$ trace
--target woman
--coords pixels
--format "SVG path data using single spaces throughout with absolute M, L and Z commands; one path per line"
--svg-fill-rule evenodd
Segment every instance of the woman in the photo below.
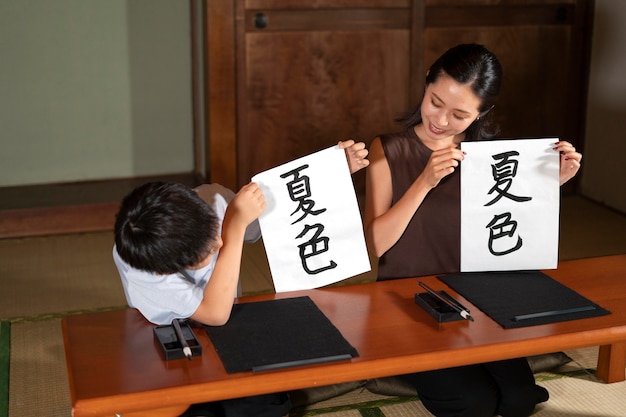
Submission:
M 460 173 L 458 168 L 465 155 L 458 147 L 463 140 L 472 141 L 494 136 L 487 119 L 499 93 L 502 75 L 500 63 L 493 54 L 481 45 L 465 44 L 451 48 L 434 63 L 427 74 L 425 93 L 421 104 L 404 119 L 408 130 L 375 138 L 370 148 L 370 162 L 366 183 L 365 229 L 369 248 L 379 259 L 378 280 L 460 272 Z M 415 386 L 425 407 L 438 417 L 457 416 L 489 417 L 497 414 L 506 417 L 529 416 L 537 403 L 548 400 L 548 391 L 536 385 L 527 360 L 521 358 L 484 364 L 406 375 L 406 379 Z M 569 142 L 560 141 L 553 148 L 561 154 L 560 185 L 577 174 L 582 156 Z

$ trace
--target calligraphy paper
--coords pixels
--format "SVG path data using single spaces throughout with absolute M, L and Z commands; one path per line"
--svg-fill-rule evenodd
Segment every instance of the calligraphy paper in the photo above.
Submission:
M 467 153 L 461 164 L 461 272 L 548 269 L 556 268 L 558 260 L 559 208 L 559 153 L 553 149 L 558 139 L 554 138 L 526 139 L 498 140 L 461 143 L 461 149 Z
M 263 190 L 267 207 L 259 218 L 263 240 L 276 292 L 292 291 L 316 288 L 334 283 L 371 270 L 364 237 L 361 216 L 344 150 L 335 146 L 298 159 L 256 175 L 252 179 Z

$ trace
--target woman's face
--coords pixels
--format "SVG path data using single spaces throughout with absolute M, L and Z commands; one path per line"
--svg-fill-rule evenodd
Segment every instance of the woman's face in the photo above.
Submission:
M 479 108 L 481 101 L 474 93 L 468 84 L 461 84 L 445 74 L 438 77 L 434 83 L 427 85 L 421 107 L 421 112 L 423 127 L 423 133 L 429 139 L 438 141 L 447 140 L 453 140 L 458 135 L 464 132 L 479 115 Z

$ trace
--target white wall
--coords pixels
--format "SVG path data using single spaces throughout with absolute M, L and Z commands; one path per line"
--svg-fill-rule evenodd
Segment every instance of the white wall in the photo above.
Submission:
M 189 8 L 187 0 L 0 0 L 0 186 L 35 184 L 186 172 L 193 170 L 189 24 Z
M 588 100 L 586 135 L 581 187 L 584 195 L 620 211 L 626 214 L 626 128 L 626 0 L 596 0 L 592 54 Z

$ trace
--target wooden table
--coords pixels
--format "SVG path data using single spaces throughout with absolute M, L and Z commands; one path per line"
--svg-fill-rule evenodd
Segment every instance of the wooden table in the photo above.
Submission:
M 439 324 L 414 302 L 414 293 L 420 292 L 416 278 L 240 298 L 238 303 L 309 295 L 359 353 L 359 357 L 346 361 L 258 373 L 246 372 L 227 374 L 205 331 L 199 328 L 194 330 L 203 347 L 203 356 L 166 362 L 153 339 L 153 326 L 133 309 L 65 317 L 63 321 L 63 332 L 74 416 L 175 416 L 183 412 L 189 404 L 359 380 L 593 346 L 600 346 L 597 375 L 606 382 L 624 381 L 625 377 L 626 344 L 626 255 L 613 256 L 562 262 L 557 269 L 544 272 L 613 313 L 607 316 L 515 329 L 504 329 L 433 276 L 421 279 L 435 289 L 444 289 L 472 310 L 475 322 L 461 321 Z

